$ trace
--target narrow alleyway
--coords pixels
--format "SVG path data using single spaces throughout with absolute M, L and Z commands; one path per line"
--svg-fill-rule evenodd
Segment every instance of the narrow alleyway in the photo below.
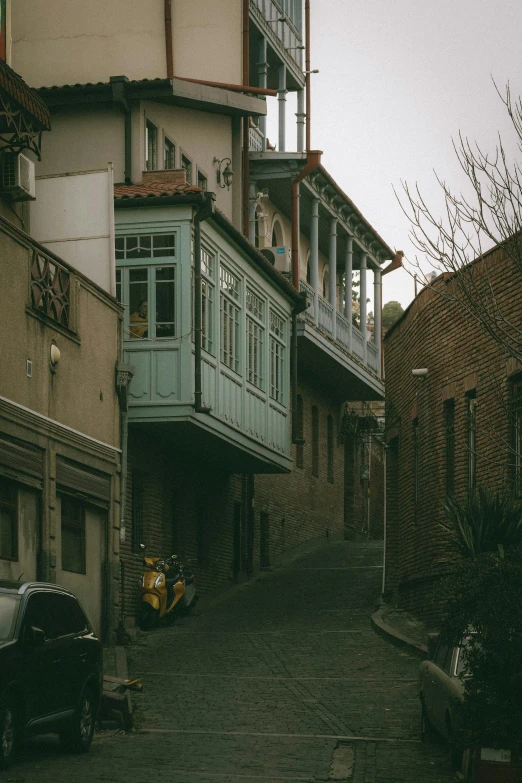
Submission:
M 418 658 L 377 636 L 369 623 L 381 585 L 381 545 L 376 543 L 332 543 L 238 589 L 232 598 L 168 628 L 142 636 L 130 652 L 130 671 L 143 679 L 145 693 L 136 697 L 140 732 L 131 736 L 98 739 L 88 757 L 60 756 L 51 742 L 35 741 L 11 776 L 18 781 L 46 783 L 109 781 L 147 783 L 156 776 L 173 783 L 262 783 L 330 781 L 353 783 L 434 783 L 453 780 L 442 744 L 422 745 L 419 740 L 419 709 L 417 693 Z

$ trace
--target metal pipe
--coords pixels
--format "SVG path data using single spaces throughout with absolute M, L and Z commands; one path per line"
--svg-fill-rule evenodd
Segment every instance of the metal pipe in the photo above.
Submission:
M 132 150 L 131 141 L 131 111 L 127 99 L 126 91 L 127 77 L 122 76 L 110 77 L 110 83 L 113 102 L 120 107 L 124 114 L 124 178 L 126 185 L 131 183 Z
M 278 84 L 278 151 L 282 152 L 286 151 L 286 95 L 287 91 L 286 86 L 286 67 L 284 64 L 279 67 Z
M 387 452 L 388 446 L 384 443 L 383 452 L 383 466 L 384 474 L 383 478 L 384 488 L 383 528 L 383 557 L 382 574 L 381 597 L 382 599 L 384 597 L 386 581 L 386 557 L 387 535 Z
M 173 53 L 172 30 L 171 0 L 164 0 L 165 39 L 167 78 L 173 78 L 174 74 L 173 63 Z
M 298 391 L 297 356 L 297 315 L 295 307 L 292 311 L 292 327 L 290 353 L 291 365 L 291 381 L 292 431 L 292 443 L 300 445 L 304 443 L 303 437 L 299 426 L 297 405 Z
M 242 203 L 243 219 L 243 233 L 248 239 L 249 235 L 249 207 L 250 185 L 250 169 L 249 146 L 250 142 L 249 129 L 249 117 L 243 117 L 243 195 Z M 249 0 L 243 0 L 242 8 L 243 24 L 242 55 L 243 53 L 242 71 L 243 85 L 249 85 Z
M 201 370 L 202 364 L 202 286 L 201 263 L 201 223 L 213 214 L 215 195 L 208 193 L 206 197 L 206 202 L 196 213 L 194 217 L 194 341 L 195 363 L 194 383 L 195 399 L 195 413 L 209 413 L 211 409 L 202 405 L 202 374 Z
M 307 151 L 307 162 L 303 169 L 299 172 L 292 182 L 291 188 L 292 210 L 292 281 L 295 289 L 299 291 L 299 225 L 298 202 L 298 183 L 307 176 L 320 165 L 322 152 L 320 151 Z
M 353 333 L 352 329 L 353 317 L 353 237 L 347 236 L 346 240 L 345 263 L 345 317 L 348 322 L 348 342 L 347 346 L 350 354 L 352 353 L 352 341 Z
M 310 0 L 305 0 L 305 75 L 306 97 L 306 152 L 310 151 L 311 143 L 311 96 L 310 92 L 311 78 L 310 53 Z

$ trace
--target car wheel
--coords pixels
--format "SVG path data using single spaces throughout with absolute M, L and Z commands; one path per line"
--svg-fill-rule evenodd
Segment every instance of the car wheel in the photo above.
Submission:
M 71 721 L 71 725 L 64 731 L 60 733 L 60 741 L 63 748 L 71 752 L 78 753 L 86 753 L 89 749 L 93 738 L 95 723 L 95 699 L 91 690 L 87 687 L 83 692 L 79 705 Z
M 13 705 L 7 701 L 0 702 L 0 769 L 6 769 L 11 763 L 14 755 L 16 742 L 16 718 Z
M 420 729 L 421 741 L 426 742 L 432 740 L 434 736 L 434 730 L 429 721 L 426 710 L 425 705 L 421 699 L 421 710 Z
M 144 631 L 151 630 L 155 624 L 156 620 L 157 613 L 155 609 L 148 603 L 144 602 L 140 608 L 139 619 L 139 625 L 140 629 Z

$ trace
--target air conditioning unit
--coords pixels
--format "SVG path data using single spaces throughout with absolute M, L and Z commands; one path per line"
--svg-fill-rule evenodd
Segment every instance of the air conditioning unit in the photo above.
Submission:
M 1 175 L 2 193 L 7 196 L 13 201 L 33 200 L 36 198 L 35 191 L 35 165 L 29 158 L 22 154 L 7 154 L 2 158 Z
M 273 247 L 271 248 L 265 248 L 261 250 L 262 253 L 279 272 L 285 275 L 291 275 L 291 254 L 289 249 L 285 247 Z

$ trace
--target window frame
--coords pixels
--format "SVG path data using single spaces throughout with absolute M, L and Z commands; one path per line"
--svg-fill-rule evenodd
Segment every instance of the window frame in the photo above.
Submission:
M 335 455 L 334 442 L 334 420 L 332 415 L 328 413 L 327 420 L 327 482 L 333 484 L 334 482 L 334 459 Z
M 154 171 L 158 170 L 158 149 L 159 129 L 157 125 L 149 118 L 145 116 L 145 171 Z M 152 145 L 152 163 L 155 165 L 149 165 L 150 143 L 150 134 L 153 130 L 153 137 L 155 140 Z
M 0 560 L 5 560 L 16 563 L 19 559 L 19 521 L 19 495 L 18 486 L 10 480 L 0 475 L 0 510 L 12 513 L 11 528 L 11 556 L 0 554 Z M 13 496 L 13 500 L 5 500 L 2 491 L 2 483 L 12 491 Z
M 198 166 L 197 168 L 196 166 L 196 183 L 199 188 L 200 186 L 205 193 L 208 189 L 208 177 L 204 171 Z M 200 183 L 200 179 L 203 179 L 205 182 L 205 187 L 203 187 Z
M 272 303 L 269 303 L 268 312 L 268 346 L 269 366 L 268 389 L 270 398 L 275 402 L 283 406 L 285 405 L 287 391 L 285 381 L 286 356 L 287 338 L 287 319 L 274 307 Z M 275 319 L 281 323 L 281 329 L 274 328 Z
M 238 375 L 242 374 L 241 369 L 242 348 L 241 337 L 243 312 L 242 301 L 243 279 L 230 264 L 220 262 L 219 266 L 220 328 L 220 364 Z M 227 273 L 237 284 L 231 294 L 227 287 L 227 281 L 223 278 Z M 228 338 L 225 346 L 225 331 L 228 336 L 232 333 L 232 339 Z
M 215 322 L 216 292 L 216 271 L 218 267 L 218 257 L 216 252 L 207 245 L 202 244 L 201 249 L 202 298 L 201 309 L 202 322 L 201 343 L 202 349 L 212 356 L 216 357 Z M 204 260 L 204 253 L 210 258 L 210 265 Z
M 193 158 L 188 155 L 181 147 L 180 150 L 180 168 L 186 172 L 186 181 L 187 185 L 193 185 L 194 166 L 194 162 Z M 188 169 L 183 165 L 185 160 L 188 164 Z M 188 172 L 190 172 L 190 177 L 188 176 Z
M 167 171 L 171 171 L 176 169 L 176 165 L 177 153 L 178 145 L 167 134 L 163 134 L 163 169 Z M 172 166 L 166 167 L 166 159 L 167 149 L 170 144 L 170 150 L 173 154 Z
M 247 284 L 245 292 L 245 341 L 246 353 L 245 360 L 246 366 L 245 371 L 246 381 L 259 390 L 264 392 L 266 383 L 265 360 L 265 353 L 266 331 L 265 324 L 268 305 L 267 300 L 258 293 L 252 286 Z
M 78 498 L 64 493 L 60 493 L 61 497 L 60 504 L 60 535 L 61 539 L 60 544 L 61 570 L 71 573 L 86 575 L 87 571 L 87 560 L 86 553 L 87 541 L 85 511 L 85 504 Z M 71 568 L 64 565 L 64 529 L 81 531 L 79 540 L 80 544 L 79 550 L 81 562 L 81 570 Z M 72 515 L 66 518 L 66 524 L 64 524 L 64 504 L 69 504 L 79 512 L 77 521 Z

